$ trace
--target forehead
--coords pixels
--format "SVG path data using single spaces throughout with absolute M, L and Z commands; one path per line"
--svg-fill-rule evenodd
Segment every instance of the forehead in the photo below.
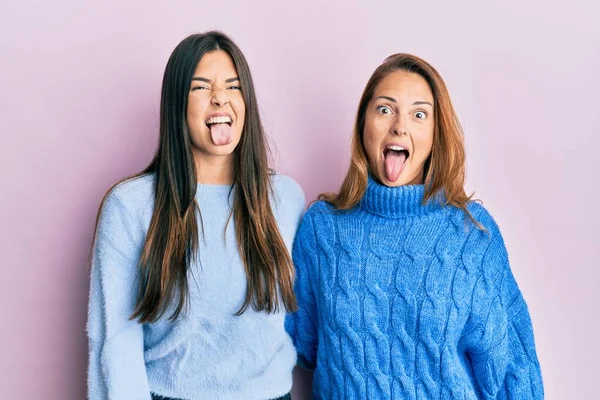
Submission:
M 414 101 L 420 100 L 433 102 L 433 95 L 430 86 L 424 78 L 418 74 L 405 71 L 394 71 L 385 76 L 376 87 L 374 97 L 381 96 L 388 96 L 396 98 L 399 101 L 405 100 Z
M 226 52 L 222 50 L 216 50 L 207 53 L 202 57 L 195 70 L 195 76 L 201 76 L 207 78 L 219 78 L 228 79 L 236 76 L 237 72 L 231 56 Z

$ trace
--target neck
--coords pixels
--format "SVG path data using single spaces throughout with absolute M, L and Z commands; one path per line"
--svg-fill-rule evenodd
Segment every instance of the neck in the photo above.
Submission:
M 438 211 L 442 208 L 440 202 L 433 199 L 423 204 L 425 189 L 423 185 L 406 185 L 395 187 L 389 187 L 378 182 L 370 175 L 366 192 L 361 202 L 361 206 L 367 210 L 378 215 L 390 218 L 402 218 L 423 216 L 432 212 Z
M 203 184 L 232 185 L 235 179 L 234 172 L 234 154 L 219 156 L 200 154 L 195 154 L 196 174 L 197 182 Z

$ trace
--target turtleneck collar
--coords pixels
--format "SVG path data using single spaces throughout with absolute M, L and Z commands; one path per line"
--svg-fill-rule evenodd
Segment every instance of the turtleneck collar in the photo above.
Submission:
M 441 204 L 433 198 L 424 205 L 422 204 L 425 191 L 424 185 L 406 185 L 395 187 L 388 187 L 378 182 L 369 174 L 367 190 L 360 204 L 362 208 L 372 213 L 382 216 L 392 218 L 402 218 L 423 216 L 442 208 Z

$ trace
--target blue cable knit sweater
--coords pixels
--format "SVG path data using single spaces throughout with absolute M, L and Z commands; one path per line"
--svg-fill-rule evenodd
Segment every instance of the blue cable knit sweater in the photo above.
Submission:
M 230 185 L 198 185 L 196 199 L 201 210 L 204 235 L 200 234 L 198 259 L 190 267 L 189 283 L 190 295 L 189 312 L 181 315 L 175 322 L 169 321 L 170 311 L 155 323 L 143 324 L 128 319 L 133 311 L 138 289 L 139 269 L 138 262 L 153 211 L 153 175 L 147 175 L 118 185 L 108 196 L 101 212 L 93 256 L 87 329 L 89 341 L 88 395 L 90 400 L 150 400 L 151 392 L 168 397 L 190 400 L 262 400 L 276 398 L 289 392 L 292 385 L 292 370 L 296 362 L 296 352 L 284 328 L 285 309 L 275 314 L 257 312 L 250 308 L 240 316 L 234 316 L 243 303 L 246 291 L 246 275 L 238 252 L 233 219 L 228 223 L 233 198 Z M 278 226 L 287 247 L 291 247 L 305 203 L 303 191 L 293 180 L 282 175 L 274 175 L 273 180 L 274 194 L 271 203 Z
M 314 399 L 543 399 L 544 391 L 528 309 L 511 271 L 502 237 L 494 220 L 480 204 L 470 203 L 469 210 L 488 232 L 481 231 L 466 219 L 463 211 L 453 207 L 442 207 L 435 201 L 422 205 L 424 187 L 420 185 L 392 188 L 381 185 L 370 178 L 365 196 L 359 205 L 348 211 L 336 211 L 324 201 L 317 202 L 305 214 L 295 240 L 293 256 L 297 272 L 296 288 L 300 309 L 286 318 L 286 326 L 300 356 L 315 367 L 313 393 Z

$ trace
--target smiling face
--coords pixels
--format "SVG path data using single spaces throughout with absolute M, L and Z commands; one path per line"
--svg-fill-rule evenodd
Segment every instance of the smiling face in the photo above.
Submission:
M 422 184 L 424 179 L 424 166 L 432 151 L 434 132 L 434 98 L 429 85 L 423 77 L 415 73 L 399 70 L 389 73 L 378 85 L 366 109 L 364 126 L 363 143 L 369 164 L 374 177 L 386 186 L 392 187 L 413 184 Z
M 233 159 L 233 153 L 240 141 L 245 121 L 245 102 L 241 91 L 239 77 L 232 59 L 226 51 L 217 50 L 205 54 L 196 67 L 189 91 L 186 118 L 188 130 L 195 158 L 211 156 L 225 156 Z

